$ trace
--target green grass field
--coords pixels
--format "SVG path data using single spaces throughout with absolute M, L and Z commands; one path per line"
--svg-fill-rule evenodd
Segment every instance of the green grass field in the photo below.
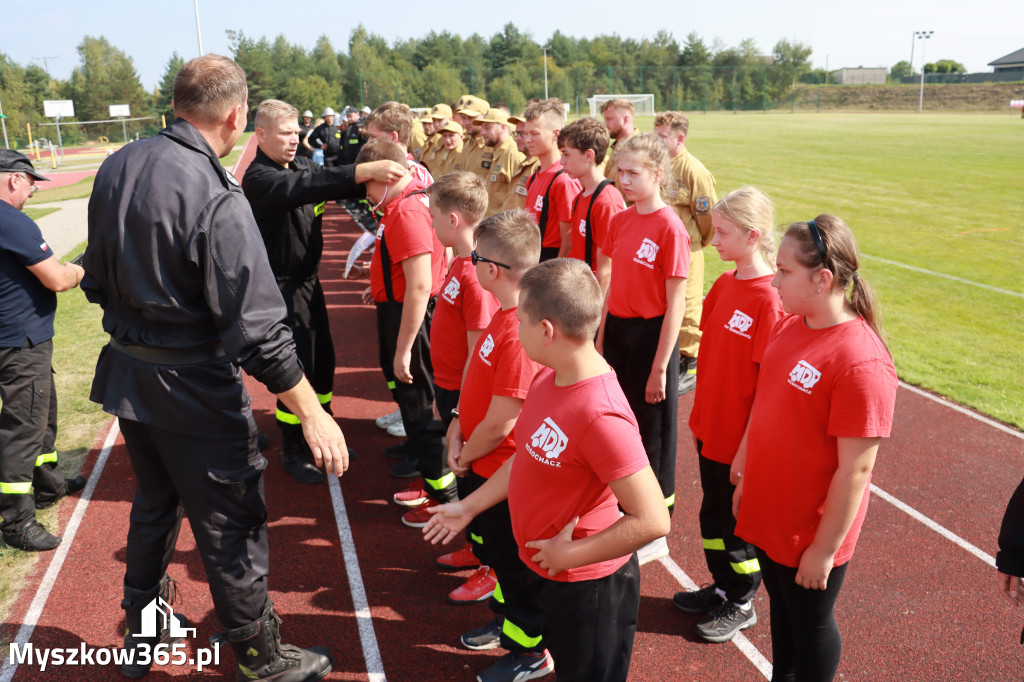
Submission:
M 719 197 L 744 184 L 755 185 L 774 198 L 780 227 L 824 213 L 839 215 L 852 227 L 864 258 L 860 272 L 875 288 L 882 305 L 882 319 L 900 377 L 1021 428 L 1024 424 L 1024 345 L 1020 338 L 1024 320 L 1024 195 L 1020 188 L 1020 158 L 1024 148 L 1024 124 L 1019 117 L 959 114 L 707 114 L 692 115 L 687 146 L 716 176 Z M 708 247 L 705 288 L 728 266 Z M 939 276 L 948 275 L 1016 294 L 1002 293 Z M 927 274 L 881 262 L 879 258 L 937 273 Z

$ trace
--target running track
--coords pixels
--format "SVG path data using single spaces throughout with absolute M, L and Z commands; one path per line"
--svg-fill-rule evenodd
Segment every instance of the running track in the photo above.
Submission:
M 267 451 L 266 490 L 270 512 L 271 592 L 288 642 L 327 645 L 337 661 L 330 680 L 470 680 L 501 651 L 469 652 L 456 647 L 459 634 L 490 619 L 486 606 L 447 606 L 444 595 L 468 575 L 437 572 L 432 562 L 443 550 L 422 543 L 419 532 L 400 525 L 401 510 L 387 500 L 405 484 L 390 478 L 382 448 L 395 441 L 374 426 L 371 419 L 392 409 L 378 367 L 372 308 L 359 303 L 364 283 L 340 279 L 346 253 L 360 229 L 333 205 L 325 218 L 325 254 L 322 271 L 339 359 L 333 408 L 350 444 L 360 453 L 339 485 L 298 486 L 280 470 L 273 398 L 257 382 L 248 382 L 258 423 L 275 440 Z M 904 386 L 898 394 L 894 434 L 882 447 L 872 484 L 945 530 L 945 535 L 875 494 L 837 610 L 845 642 L 839 680 L 1006 680 L 1022 678 L 1024 648 L 1018 643 L 1024 612 L 1011 610 L 996 594 L 992 557 L 1002 509 L 1024 471 L 1023 434 L 976 418 Z M 0 641 L 30 641 L 37 647 L 115 647 L 123 631 L 121 576 L 133 476 L 114 423 L 84 465 L 89 487 L 59 510 L 65 541 L 60 551 L 44 557 L 0 630 Z M 693 443 L 680 437 L 676 509 L 671 536 L 672 560 L 644 566 L 640 620 L 631 680 L 763 680 L 770 664 L 769 608 L 763 589 L 755 601 L 761 622 L 737 643 L 711 645 L 698 640 L 692 632 L 697 618 L 674 610 L 670 596 L 685 585 L 706 582 L 698 530 L 699 483 Z M 181 587 L 183 601 L 175 607 L 199 630 L 190 652 L 218 630 L 193 537 L 185 523 L 170 571 Z M 4 658 L 0 680 L 117 680 L 113 667 L 15 668 Z M 157 666 L 148 679 L 231 676 L 231 654 L 225 651 L 220 666 L 199 675 L 192 667 Z M 686 424 L 693 394 L 680 400 L 680 423 Z

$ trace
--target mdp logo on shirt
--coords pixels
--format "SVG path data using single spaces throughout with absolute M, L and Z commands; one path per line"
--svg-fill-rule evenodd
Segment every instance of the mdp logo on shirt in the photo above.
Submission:
M 541 211 L 542 213 L 543 207 L 543 202 L 544 198 L 543 195 L 538 195 L 535 201 L 534 209 L 539 215 Z
M 454 304 L 460 292 L 460 281 L 455 277 L 452 278 L 446 287 L 443 293 L 444 298 L 450 303 Z
M 817 383 L 821 376 L 821 372 L 804 360 L 800 360 L 790 373 L 789 378 L 789 384 L 808 394 L 811 394 L 811 388 Z
M 578 229 L 579 229 L 579 234 L 584 237 L 586 236 L 586 219 L 581 219 Z
M 559 466 L 555 463 L 547 460 L 556 460 L 566 448 L 569 439 L 551 417 L 547 417 L 531 437 L 530 442 L 530 451 L 534 458 L 544 463 Z M 535 447 L 540 452 L 533 452 Z
M 644 238 L 633 261 L 651 269 L 654 268 L 653 264 L 657 257 L 660 246 L 648 238 Z
M 481 346 L 479 353 L 480 359 L 489 366 L 491 365 L 490 359 L 488 359 L 495 346 L 493 338 L 491 334 L 488 334 Z
M 726 328 L 734 333 L 749 339 L 750 337 L 746 332 L 751 328 L 753 320 L 752 317 L 737 309 L 734 312 Z

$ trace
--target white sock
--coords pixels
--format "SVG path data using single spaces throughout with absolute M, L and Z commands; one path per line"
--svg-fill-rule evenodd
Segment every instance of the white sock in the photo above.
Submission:
M 715 588 L 715 592 L 721 599 L 726 600 L 726 593 L 720 588 L 716 586 Z
M 738 607 L 745 612 L 749 612 L 752 606 L 751 600 L 744 603 L 733 603 Z

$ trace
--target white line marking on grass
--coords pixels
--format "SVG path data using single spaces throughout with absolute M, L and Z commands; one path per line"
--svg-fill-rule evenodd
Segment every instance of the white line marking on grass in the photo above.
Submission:
M 370 682 L 385 682 L 386 678 L 364 585 L 361 575 L 354 541 L 343 496 L 337 476 L 328 474 L 328 479 L 333 508 L 347 573 L 364 657 Z
M 971 543 L 958 536 L 946 528 L 895 497 L 884 491 L 872 483 L 869 488 L 875 494 L 934 531 L 993 567 L 996 565 L 994 558 Z
M 738 632 L 731 641 L 755 666 L 767 680 L 772 678 L 772 665 L 761 653 L 742 633 Z M 666 556 L 659 560 L 669 573 L 686 589 L 692 591 L 700 588 L 671 557 Z
M 1023 433 L 989 418 L 956 404 L 943 397 L 934 395 L 922 389 L 904 382 L 900 381 L 900 386 L 912 392 L 963 414 L 1007 434 L 1015 437 L 1024 440 L 1024 433 Z
M 61 542 L 38 588 L 17 635 L 11 643 L 11 647 L 16 644 L 23 647 L 29 642 L 66 558 L 69 552 L 95 489 L 101 476 L 110 452 L 119 433 L 119 424 L 115 417 L 85 488 L 63 533 Z M 0 682 L 10 682 L 18 667 L 11 655 L 0 669 Z
M 1020 298 L 1024 298 L 1024 292 L 1018 292 L 989 285 L 977 282 L 956 276 L 938 272 L 875 256 L 869 254 L 861 253 L 861 257 L 927 275 L 943 278 L 1002 294 Z

